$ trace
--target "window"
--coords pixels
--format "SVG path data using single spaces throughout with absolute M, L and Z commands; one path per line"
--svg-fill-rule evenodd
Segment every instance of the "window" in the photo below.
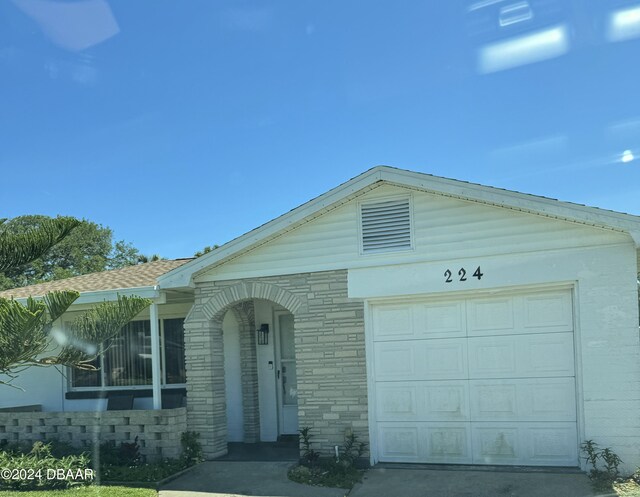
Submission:
M 360 205 L 362 246 L 363 254 L 412 249 L 411 231 L 410 198 L 397 198 Z
M 151 341 L 150 321 L 134 321 L 125 326 L 119 335 L 112 339 L 103 355 L 103 366 L 105 386 L 152 385 L 151 356 L 152 352 Z
M 178 319 L 165 319 L 164 324 L 162 337 L 164 354 L 164 375 L 165 384 L 181 384 L 186 383 L 185 362 L 183 317 Z
M 99 355 L 92 363 L 100 370 L 94 371 L 71 370 L 71 388 L 91 387 L 96 388 L 106 387 L 111 388 L 137 386 L 148 386 L 152 385 L 151 354 L 151 329 L 149 320 L 132 321 L 122 329 L 120 334 L 112 339 L 104 353 Z M 165 385 L 186 383 L 184 347 L 184 317 L 160 320 L 161 366 L 161 382 Z

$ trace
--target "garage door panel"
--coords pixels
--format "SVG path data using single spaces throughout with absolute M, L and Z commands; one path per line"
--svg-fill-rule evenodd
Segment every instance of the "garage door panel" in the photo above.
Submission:
M 432 463 L 450 463 L 467 464 L 472 462 L 471 439 L 471 432 L 469 423 L 460 424 L 426 423 L 422 430 L 423 439 L 426 443 L 425 452 L 425 461 Z
M 415 424 L 409 424 L 401 426 L 397 425 L 390 425 L 383 423 L 378 423 L 378 438 L 379 452 L 382 460 L 393 462 L 420 462 L 424 456 L 424 453 L 420 454 L 418 444 L 419 440 L 418 431 L 418 426 Z
M 473 451 L 473 461 L 477 464 L 519 464 L 531 466 L 567 466 L 576 465 L 578 460 L 578 442 L 575 423 L 503 423 L 471 423 Z
M 481 421 L 500 420 L 517 420 L 519 412 L 523 409 L 517 405 L 519 401 L 517 385 L 510 381 L 506 381 L 502 383 L 497 383 L 493 381 L 480 383 L 472 381 L 470 383 L 471 413 L 472 419 Z
M 526 444 L 528 451 L 528 459 L 530 465 L 576 465 L 578 462 L 578 448 L 577 432 L 575 423 L 568 423 L 566 424 L 531 426 L 526 429 Z
M 522 368 L 527 375 L 536 376 L 575 376 L 573 333 L 556 333 L 553 334 L 528 335 L 519 345 L 519 356 L 522 357 Z
M 405 305 L 398 305 L 379 307 L 373 308 L 373 328 L 375 340 L 388 340 L 409 339 L 415 337 L 414 326 L 414 306 L 407 304 Z
M 395 382 L 379 383 L 376 392 L 376 416 L 379 421 L 427 421 L 436 419 L 443 421 L 470 421 L 468 381 L 457 381 L 431 381 Z
M 485 464 L 536 465 L 543 465 L 574 466 L 578 464 L 576 424 L 571 423 L 477 423 L 472 422 L 471 426 L 473 445 L 473 458 L 475 463 Z
M 386 384 L 379 384 L 376 393 L 376 415 L 378 420 L 383 421 L 415 421 L 419 420 L 418 411 L 417 393 L 418 387 L 415 382 L 407 383 L 398 383 L 394 382 Z
M 468 300 L 467 305 L 468 336 L 480 336 L 489 334 L 493 335 L 499 332 L 502 334 L 512 334 L 515 326 L 514 309 L 514 303 L 512 298 L 491 298 L 487 299 Z
M 470 381 L 471 417 L 474 421 L 491 421 L 495 420 L 518 421 L 576 421 L 575 398 L 575 384 L 573 378 L 537 378 L 535 379 L 473 380 Z
M 378 436 L 379 452 L 381 459 L 390 462 L 420 462 L 437 463 L 450 462 L 464 464 L 472 463 L 471 436 L 470 423 L 435 423 L 422 423 L 402 424 L 378 423 Z
M 474 462 L 485 464 L 519 464 L 521 459 L 519 455 L 521 451 L 518 430 L 518 426 L 508 426 L 503 423 L 496 425 L 490 425 L 484 424 L 480 426 L 472 423 L 473 457 Z
M 526 407 L 527 419 L 538 420 L 569 421 L 577 421 L 575 379 L 571 377 L 566 378 L 540 379 L 529 388 L 529 395 L 524 397 L 523 403 Z
M 491 337 L 474 337 L 469 339 L 469 373 L 471 378 L 505 378 L 559 376 L 574 376 L 573 347 L 573 333 L 554 333 L 549 334 L 515 335 Z
M 383 381 L 458 379 L 464 379 L 468 378 L 467 365 L 467 339 L 452 339 L 414 340 L 399 342 L 376 342 L 374 348 L 376 367 L 376 380 Z
M 420 335 L 426 338 L 443 338 L 466 337 L 466 326 L 463 302 L 440 302 L 421 306 L 421 320 Z
M 425 383 L 422 389 L 424 393 L 424 404 L 420 406 L 424 416 L 422 420 L 426 421 L 430 420 L 449 421 L 468 421 L 470 418 L 468 383 L 467 381 L 436 381 Z
M 515 337 L 491 337 L 473 338 L 468 340 L 469 354 L 469 373 L 471 377 L 480 378 L 488 378 L 511 377 L 518 376 L 517 347 L 517 342 Z
M 376 378 L 382 381 L 391 380 L 413 379 L 419 376 L 419 371 L 416 370 L 414 356 L 416 352 L 409 341 L 399 343 L 377 343 L 375 346 Z
M 431 340 L 421 344 L 424 351 L 421 355 L 422 363 L 424 370 L 424 379 L 432 380 L 441 379 L 465 379 L 468 377 L 467 362 L 467 339 L 459 338 L 461 339 L 439 340 Z
M 573 314 L 571 296 L 568 292 L 558 292 L 532 295 L 523 297 L 524 310 L 523 315 L 523 328 L 529 333 L 541 333 L 564 332 L 573 331 Z

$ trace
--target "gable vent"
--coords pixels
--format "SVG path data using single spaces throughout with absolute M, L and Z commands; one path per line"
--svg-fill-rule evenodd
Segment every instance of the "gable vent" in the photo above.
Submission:
M 410 205 L 409 198 L 372 203 L 361 205 L 362 249 L 363 253 L 380 252 L 407 249 L 411 249 L 411 226 Z

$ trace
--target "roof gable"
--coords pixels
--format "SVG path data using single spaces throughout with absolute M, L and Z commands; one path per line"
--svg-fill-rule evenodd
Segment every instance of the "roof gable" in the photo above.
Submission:
M 229 242 L 215 250 L 160 277 L 158 281 L 162 288 L 189 287 L 194 276 L 216 265 L 222 264 L 270 241 L 362 195 L 384 183 L 417 190 L 442 196 L 494 206 L 626 233 L 632 236 L 638 246 L 640 239 L 640 217 L 511 191 L 383 166 L 378 166 L 273 220 Z

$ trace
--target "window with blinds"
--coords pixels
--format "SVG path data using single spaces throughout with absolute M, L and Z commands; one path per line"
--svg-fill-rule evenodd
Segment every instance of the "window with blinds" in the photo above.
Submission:
M 362 254 L 372 253 L 412 249 L 410 198 L 404 198 L 361 204 L 361 213 Z
M 97 369 L 93 371 L 71 369 L 71 388 L 89 387 L 108 388 L 119 388 L 146 386 L 152 385 L 151 356 L 151 329 L 149 320 L 132 321 L 122 329 L 119 334 L 104 344 L 104 351 L 90 363 Z M 162 319 L 159 323 L 161 350 L 161 385 L 182 384 L 186 383 L 184 339 L 184 318 Z

